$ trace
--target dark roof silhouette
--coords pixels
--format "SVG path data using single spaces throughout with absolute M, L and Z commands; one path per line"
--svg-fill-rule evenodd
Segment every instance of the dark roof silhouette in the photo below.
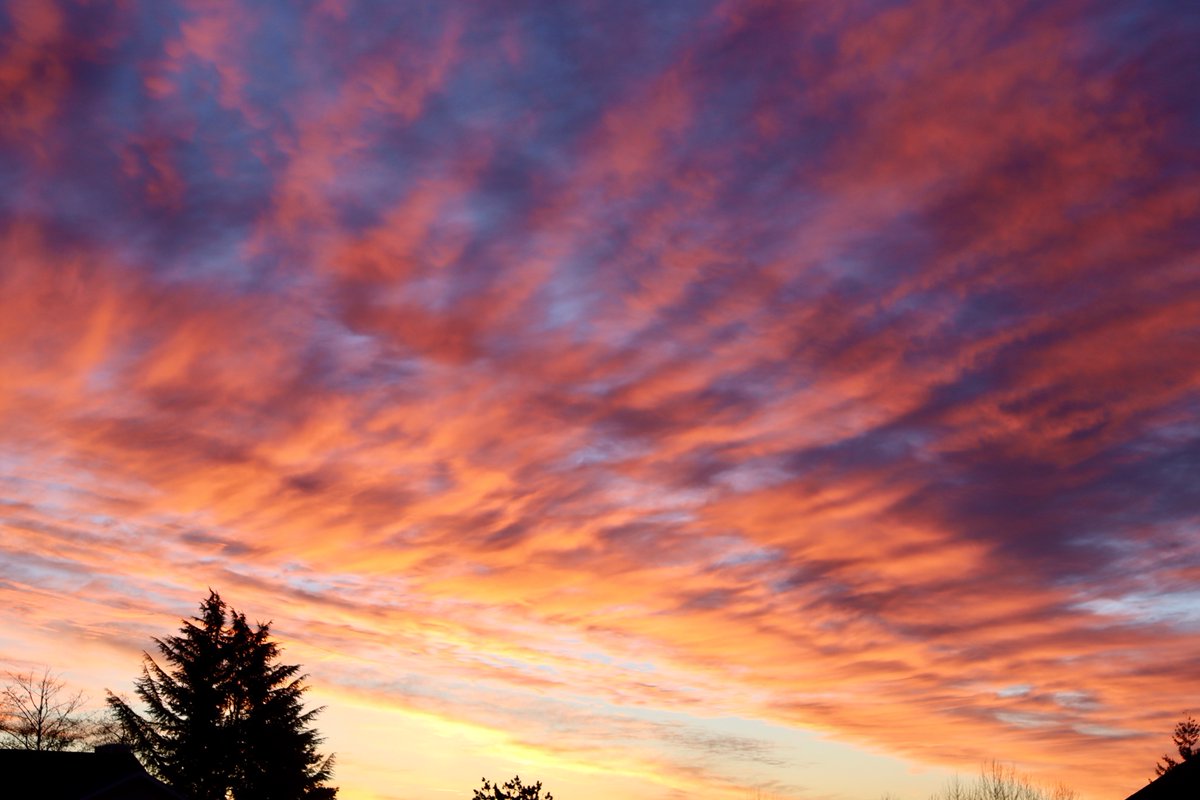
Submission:
M 1184 761 L 1140 790 L 1129 796 L 1126 800 L 1197 800 L 1200 796 L 1200 757 Z
M 0 749 L 0 787 L 4 798 L 14 800 L 187 800 L 183 796 L 148 774 L 127 748 L 116 745 L 100 747 L 94 752 L 60 752 Z

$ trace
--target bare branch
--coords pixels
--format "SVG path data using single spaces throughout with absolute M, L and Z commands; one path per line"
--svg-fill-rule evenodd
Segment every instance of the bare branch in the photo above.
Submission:
M 86 699 L 82 692 L 67 694 L 65 683 L 52 674 L 47 667 L 40 675 L 31 670 L 27 673 L 7 673 L 8 682 L 0 692 L 0 739 L 18 748 L 33 750 L 63 750 L 81 744 L 90 736 L 93 727 L 91 718 L 82 712 Z

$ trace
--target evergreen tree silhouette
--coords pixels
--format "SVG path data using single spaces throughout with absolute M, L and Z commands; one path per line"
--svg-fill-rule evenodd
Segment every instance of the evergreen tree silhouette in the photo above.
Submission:
M 269 624 L 250 625 L 243 615 L 229 608 L 213 591 L 200 606 L 200 616 L 184 621 L 179 635 L 154 640 L 165 664 L 161 666 L 148 654 L 144 654 L 142 674 L 135 682 L 135 691 L 149 712 L 146 718 L 110 692 L 107 699 L 127 739 L 151 772 L 196 800 L 331 800 L 338 790 L 325 784 L 331 776 L 332 760 L 316 752 L 322 740 L 311 724 L 322 709 L 303 710 L 302 696 L 305 689 L 299 665 L 278 664 L 279 648 L 270 638 Z
M 1173 731 L 1172 740 L 1181 759 L 1177 760 L 1168 754 L 1163 756 L 1161 763 L 1156 764 L 1156 775 L 1160 776 L 1177 766 L 1183 761 L 1191 760 L 1200 754 L 1200 723 L 1190 716 L 1177 723 Z

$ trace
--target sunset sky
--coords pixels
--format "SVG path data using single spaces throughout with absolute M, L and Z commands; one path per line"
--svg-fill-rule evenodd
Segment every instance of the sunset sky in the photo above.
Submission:
M 480 0 L 473 2 L 0 0 L 0 671 L 50 668 L 101 705 L 105 689 L 131 694 L 142 652 L 195 611 L 210 587 L 253 620 L 271 621 L 288 661 L 304 664 L 343 800 L 466 800 L 482 776 L 540 778 L 558 799 L 919 800 L 993 758 L 1092 800 L 1120 799 L 1146 783 L 1175 723 L 1200 700 L 1200 4 L 1168 0 L 780 0 Z

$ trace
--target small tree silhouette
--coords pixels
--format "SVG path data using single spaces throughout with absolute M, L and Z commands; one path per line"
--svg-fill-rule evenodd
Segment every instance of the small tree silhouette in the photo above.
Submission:
M 1200 724 L 1190 716 L 1177 723 L 1174 729 L 1172 738 L 1180 758 L 1177 760 L 1168 754 L 1163 756 L 1161 763 L 1155 765 L 1156 775 L 1161 776 L 1181 763 L 1195 758 L 1200 750 L 1197 746 L 1200 741 Z
M 34 672 L 7 674 L 8 682 L 0 691 L 0 742 L 22 749 L 58 751 L 80 746 L 95 732 L 96 725 L 89 715 L 80 712 L 85 700 L 83 693 L 69 694 L 63 681 L 54 676 L 47 667 L 40 675 Z
M 474 790 L 472 800 L 553 800 L 552 794 L 548 791 L 542 794 L 542 785 L 540 781 L 530 785 L 523 785 L 519 776 L 514 776 L 514 778 L 502 784 L 493 784 L 487 778 L 482 779 L 482 788 Z

